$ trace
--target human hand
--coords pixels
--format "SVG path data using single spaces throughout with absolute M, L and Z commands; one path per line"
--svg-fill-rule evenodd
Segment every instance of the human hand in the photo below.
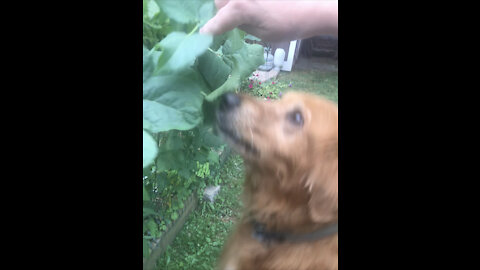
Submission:
M 336 35 L 338 26 L 338 2 L 329 0 L 319 1 L 288 1 L 248 0 L 215 0 L 215 4 L 218 10 L 217 14 L 200 29 L 200 33 L 218 35 L 237 27 L 251 34 L 260 38 L 264 41 L 286 41 L 303 38 L 307 38 L 315 35 L 324 34 L 329 34 Z

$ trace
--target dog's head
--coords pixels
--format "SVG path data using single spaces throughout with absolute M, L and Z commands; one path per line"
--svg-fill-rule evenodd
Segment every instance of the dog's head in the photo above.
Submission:
M 229 93 L 222 97 L 217 113 L 217 121 L 220 132 L 230 145 L 244 157 L 246 163 L 257 169 L 266 171 L 274 175 L 278 185 L 291 190 L 301 187 L 309 197 L 310 214 L 313 220 L 320 222 L 331 220 L 337 216 L 338 202 L 338 110 L 335 104 L 327 100 L 311 94 L 296 92 L 288 92 L 281 100 L 267 102 L 245 95 L 240 95 Z

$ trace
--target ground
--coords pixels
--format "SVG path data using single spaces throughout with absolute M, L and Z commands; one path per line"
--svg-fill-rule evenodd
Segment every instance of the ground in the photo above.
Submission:
M 307 58 L 300 56 L 297 60 L 293 69 L 294 72 L 300 70 L 315 70 L 321 72 L 338 72 L 338 60 L 328 57 L 315 57 Z
M 292 81 L 292 90 L 303 90 L 323 96 L 337 103 L 338 103 L 338 61 L 335 59 L 327 57 L 313 57 L 309 58 L 299 57 L 292 72 L 283 72 L 278 75 L 277 79 L 280 81 Z
M 325 97 L 333 101 L 338 103 L 338 72 L 321 72 L 311 69 L 313 70 L 298 70 L 294 72 L 281 72 L 276 79 L 280 82 L 288 83 L 292 82 L 292 87 L 285 90 L 292 91 L 305 91 L 314 93 Z
M 234 223 L 239 216 L 242 207 L 240 197 L 243 187 L 243 160 L 237 155 L 231 155 L 225 163 L 220 173 L 222 181 L 221 185 L 221 189 L 213 204 L 202 200 L 195 211 L 188 218 L 183 228 L 172 243 L 167 249 L 160 260 L 158 269 L 166 269 L 170 270 L 179 269 L 202 269 L 209 270 L 213 268 L 225 241 Z
M 318 94 L 338 103 L 338 61 L 335 59 L 327 57 L 313 57 L 309 58 L 299 57 L 291 72 L 284 71 L 254 72 L 255 73 L 259 73 L 259 81 L 269 83 L 273 80 L 281 83 L 292 84 L 292 86 L 284 90 L 288 91 L 305 91 Z
M 159 260 L 158 269 L 199 269 L 212 270 L 225 241 L 232 229 L 235 221 L 239 216 L 242 208 L 240 197 L 242 190 L 244 178 L 243 169 L 243 161 L 238 155 L 232 154 L 225 163 L 220 172 L 222 181 L 220 192 L 213 204 L 206 202 L 202 200 L 196 210 L 190 215 L 181 231 Z M 291 72 L 280 72 L 275 81 L 293 85 L 287 88 L 284 92 L 302 90 L 318 94 L 338 103 L 338 74 L 336 60 L 327 58 L 312 58 L 308 59 L 300 58 Z

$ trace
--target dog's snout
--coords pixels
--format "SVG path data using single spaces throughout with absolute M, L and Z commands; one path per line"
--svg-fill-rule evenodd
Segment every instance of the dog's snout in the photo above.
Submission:
M 233 109 L 238 106 L 240 105 L 241 101 L 240 97 L 237 95 L 233 93 L 226 93 L 221 97 L 220 106 L 220 110 L 225 111 Z

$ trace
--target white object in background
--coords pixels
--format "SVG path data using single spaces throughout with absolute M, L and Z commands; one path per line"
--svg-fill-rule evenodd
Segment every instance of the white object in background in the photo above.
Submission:
M 274 61 L 274 55 L 273 57 L 272 53 L 268 53 L 268 57 L 266 52 L 265 51 L 264 56 L 265 62 L 266 64 L 273 63 Z
M 276 70 L 280 70 L 280 69 L 283 65 L 285 57 L 285 52 L 283 49 L 279 48 L 278 47 L 275 51 L 274 58 L 274 62 L 273 60 L 274 65 L 274 69 Z
M 210 186 L 206 188 L 205 187 L 204 194 L 204 198 L 208 200 L 213 203 L 215 199 L 215 198 L 220 190 L 220 186 Z
M 293 61 L 295 54 L 297 42 L 297 40 L 295 40 L 290 42 L 290 46 L 289 47 L 287 61 L 284 62 L 282 66 L 281 70 L 286 71 L 291 71 L 292 65 L 293 65 Z
M 267 57 L 267 52 L 265 52 L 264 55 L 265 63 L 257 68 L 262 71 L 269 71 L 273 68 L 273 64 L 274 58 L 272 54 L 270 53 L 269 52 Z

